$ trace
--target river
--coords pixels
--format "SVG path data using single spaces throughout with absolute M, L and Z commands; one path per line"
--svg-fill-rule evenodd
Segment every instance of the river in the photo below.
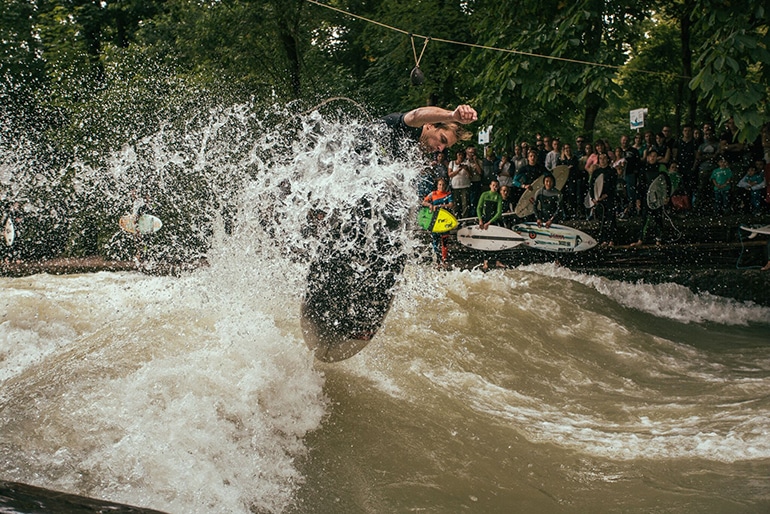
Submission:
M 230 227 L 215 215 L 205 219 L 210 235 L 209 266 L 174 277 L 121 272 L 0 278 L 0 478 L 175 513 L 264 513 L 631 512 L 756 513 L 770 511 L 770 308 L 691 291 L 676 284 L 627 283 L 583 274 L 549 263 L 486 272 L 462 270 L 442 271 L 410 258 L 383 329 L 361 353 L 338 364 L 317 363 L 303 341 L 298 317 L 314 247 L 306 226 L 309 207 L 344 213 L 352 200 L 393 178 L 406 189 L 418 170 L 360 155 L 351 125 L 308 116 L 294 133 L 254 133 L 248 108 L 237 108 L 184 127 L 181 134 L 162 133 L 127 146 L 99 166 L 77 166 L 80 199 L 100 195 L 114 202 L 114 218 L 131 208 L 128 191 L 139 183 L 157 184 L 154 196 L 174 200 L 154 212 L 167 221 L 145 255 L 169 253 L 176 233 L 190 228 L 169 213 L 184 202 L 178 171 L 211 185 L 210 194 L 235 206 Z M 39 184 L 22 171 L 1 175 L 22 194 Z M 132 240 L 116 230 L 108 251 L 127 254 Z M 430 252 L 403 230 L 409 254 Z M 35 159 L 13 154 L 15 165 L 34 172 Z M 269 160 L 266 151 L 283 147 L 281 158 Z

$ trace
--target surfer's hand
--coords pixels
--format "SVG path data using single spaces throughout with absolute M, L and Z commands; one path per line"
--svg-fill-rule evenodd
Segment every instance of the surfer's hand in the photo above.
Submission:
M 464 124 L 472 123 L 478 119 L 477 112 L 471 106 L 467 105 L 460 105 L 453 111 L 452 116 L 453 120 L 459 123 Z

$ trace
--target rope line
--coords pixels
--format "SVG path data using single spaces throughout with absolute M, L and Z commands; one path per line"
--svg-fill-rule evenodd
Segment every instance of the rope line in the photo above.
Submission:
M 423 45 L 419 58 L 417 56 L 416 49 L 414 41 L 414 35 L 410 34 L 410 38 L 414 56 L 416 68 L 420 66 L 420 62 L 423 56 L 428 43 L 431 38 L 426 38 Z
M 664 72 L 648 70 L 636 68 L 624 68 L 623 66 L 607 64 L 568 58 L 564 57 L 552 56 L 517 50 L 463 42 L 411 33 L 405 30 L 352 13 L 333 6 L 322 3 L 316 0 L 307 0 L 309 3 L 332 10 L 347 16 L 369 23 L 409 36 L 412 40 L 413 51 L 414 49 L 414 37 L 423 38 L 426 46 L 428 40 L 432 40 L 440 42 L 484 50 L 488 50 L 519 55 L 529 57 L 559 61 L 590 66 L 644 73 L 648 74 L 686 79 L 692 78 L 687 76 L 669 72 Z M 425 45 L 422 49 L 424 53 Z

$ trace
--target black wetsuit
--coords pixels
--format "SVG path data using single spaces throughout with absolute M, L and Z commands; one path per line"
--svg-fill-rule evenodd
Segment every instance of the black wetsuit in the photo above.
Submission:
M 315 338 L 322 341 L 315 349 L 316 357 L 322 360 L 340 360 L 356 354 L 363 346 L 346 349 L 348 340 L 369 340 L 381 326 L 390 307 L 394 295 L 393 288 L 403 271 L 405 260 L 402 241 L 396 230 L 402 222 L 404 197 L 400 188 L 384 184 L 374 195 L 365 195 L 350 209 L 335 212 L 326 231 L 320 236 L 318 253 L 310 266 L 304 303 L 302 309 L 303 318 L 312 322 L 311 328 L 316 332 Z M 403 120 L 404 114 L 390 114 L 380 121 L 388 129 L 382 132 L 372 131 L 373 140 L 387 150 L 384 158 L 403 159 L 413 151 L 423 129 L 408 127 Z M 343 348 L 342 355 L 334 354 L 334 345 Z

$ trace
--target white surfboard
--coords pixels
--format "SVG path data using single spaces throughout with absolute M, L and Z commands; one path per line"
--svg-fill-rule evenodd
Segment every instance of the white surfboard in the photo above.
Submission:
M 522 236 L 506 228 L 494 225 L 490 225 L 486 230 L 482 230 L 478 225 L 472 225 L 461 228 L 457 233 L 457 240 L 466 247 L 484 251 L 495 251 L 511 249 L 523 243 L 524 239 Z
M 598 175 L 594 183 L 593 194 L 593 198 L 596 199 L 600 198 L 603 192 L 604 173 Z M 591 208 L 595 206 L 592 201 L 592 197 L 590 191 L 586 193 L 584 204 L 585 208 Z
M 743 224 L 740 228 L 745 231 L 749 232 L 750 234 L 747 238 L 754 239 L 757 235 L 761 234 L 766 235 L 770 235 L 770 225 L 763 225 L 765 226 L 754 225 L 748 226 Z
M 515 225 L 512 230 L 519 234 L 525 239 L 524 244 L 528 247 L 546 251 L 564 253 L 573 253 L 587 250 L 597 245 L 597 241 L 589 235 L 579 230 L 566 226 L 554 224 L 547 228 L 545 226 L 539 227 L 533 222 L 528 222 Z
M 665 205 L 668 198 L 668 194 L 666 180 L 662 174 L 656 177 L 649 186 L 647 194 L 647 204 L 649 208 L 653 210 L 662 208 Z
M 530 185 L 530 189 L 525 191 L 520 198 L 515 208 L 515 213 L 518 217 L 523 218 L 534 213 L 534 196 L 537 191 L 543 187 L 543 182 L 545 175 L 541 175 Z M 555 179 L 555 188 L 561 190 L 566 183 L 569 176 L 569 167 L 564 165 L 554 167 L 551 173 Z
M 138 220 L 134 220 L 134 215 L 130 214 L 126 214 L 120 218 L 119 223 L 120 228 L 126 232 L 132 234 L 150 234 L 159 231 L 163 225 L 161 220 L 154 216 L 147 214 L 141 215 Z
M 6 244 L 9 247 L 13 245 L 15 238 L 15 227 L 10 216 L 7 216 L 4 225 L 3 231 Z

